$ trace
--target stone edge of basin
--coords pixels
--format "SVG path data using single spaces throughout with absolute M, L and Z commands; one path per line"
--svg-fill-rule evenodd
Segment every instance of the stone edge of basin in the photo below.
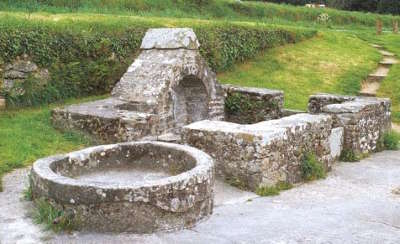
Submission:
M 34 164 L 31 171 L 31 185 L 34 199 L 45 198 L 54 206 L 72 214 L 73 218 L 71 222 L 76 224 L 75 230 L 119 233 L 123 232 L 136 233 L 152 233 L 160 231 L 172 231 L 192 227 L 199 221 L 211 215 L 213 211 L 214 183 L 214 161 L 209 155 L 197 149 L 189 146 L 160 142 L 141 141 L 98 146 L 62 155 L 58 155 L 38 160 Z M 77 159 L 77 163 L 88 158 L 94 152 L 104 152 L 115 149 L 121 149 L 126 145 L 131 147 L 147 145 L 179 151 L 185 153 L 196 161 L 195 165 L 192 169 L 177 175 L 146 182 L 134 184 L 110 184 L 94 182 L 83 182 L 79 180 L 66 177 L 56 173 L 51 168 L 52 163 L 68 158 Z

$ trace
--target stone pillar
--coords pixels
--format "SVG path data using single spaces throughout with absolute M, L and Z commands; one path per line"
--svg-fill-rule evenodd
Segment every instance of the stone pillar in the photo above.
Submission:
M 398 20 L 393 20 L 393 33 L 397 34 L 399 31 L 399 25 Z
M 377 18 L 376 25 L 376 33 L 377 35 L 381 35 L 382 34 L 382 30 L 383 26 L 382 20 L 378 19 Z

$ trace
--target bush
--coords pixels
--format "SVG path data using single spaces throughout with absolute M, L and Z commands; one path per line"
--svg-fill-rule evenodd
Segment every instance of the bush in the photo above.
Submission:
M 67 98 L 103 94 L 109 92 L 114 85 L 120 78 L 137 55 L 142 38 L 148 28 L 165 26 L 165 24 L 154 21 L 123 20 L 119 18 L 105 17 L 91 21 L 84 20 L 72 22 L 68 20 L 55 22 L 32 20 L 28 22 L 23 18 L 14 18 L 6 17 L 0 17 L 0 60 L 5 63 L 13 62 L 17 57 L 26 54 L 40 67 L 49 69 L 50 79 L 46 85 L 36 85 L 41 83 L 31 79 L 20 85 L 26 93 L 0 91 L 0 95 L 5 96 L 9 105 L 20 106 L 27 106 L 53 102 Z M 304 38 L 313 36 L 316 31 L 290 31 L 282 29 L 272 29 L 263 27 L 234 24 L 194 24 L 185 22 L 178 26 L 192 26 L 202 44 L 200 51 L 214 71 L 226 70 L 236 62 L 252 57 L 262 50 L 277 45 L 296 42 Z
M 306 181 L 310 181 L 319 179 L 324 178 L 326 177 L 326 173 L 324 167 L 321 162 L 317 159 L 315 155 L 311 153 L 306 153 L 303 157 L 303 158 L 301 166 L 302 174 L 302 178 Z
M 400 1 L 396 0 L 381 0 L 378 5 L 378 11 L 379 13 L 390 14 L 399 15 L 400 13 Z
M 393 131 L 390 132 L 386 133 L 385 133 L 383 138 L 384 149 L 389 150 L 398 150 L 399 148 L 400 134 Z
M 340 161 L 347 162 L 356 162 L 360 161 L 360 157 L 355 154 L 354 151 L 346 149 L 343 149 L 343 150 L 340 156 Z

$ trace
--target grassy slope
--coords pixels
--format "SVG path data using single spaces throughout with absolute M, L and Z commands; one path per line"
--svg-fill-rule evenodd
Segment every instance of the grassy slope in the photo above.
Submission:
M 383 81 L 379 90 L 378 91 L 378 96 L 383 97 L 391 97 L 393 105 L 392 110 L 393 111 L 392 116 L 394 122 L 400 123 L 400 64 L 395 64 L 391 69 L 387 78 Z M 397 58 L 400 59 L 400 35 L 388 34 L 378 37 L 378 43 L 384 46 L 389 50 L 396 54 Z
M 86 138 L 80 135 L 73 133 L 62 133 L 54 129 L 50 122 L 50 110 L 56 105 L 30 109 L 12 110 L 0 113 L 0 179 L 3 174 L 15 168 L 22 167 L 30 164 L 39 158 L 59 153 L 69 152 L 89 145 L 90 141 Z M 89 98 L 71 101 L 68 103 L 77 103 L 101 98 L 99 97 L 93 97 Z M 1 179 L 0 181 L 0 192 L 1 190 Z
M 25 11 L 29 12 L 42 11 L 56 13 L 74 12 L 97 13 L 110 13 L 122 15 L 132 15 L 174 17 L 179 18 L 186 17 L 193 18 L 210 19 L 221 18 L 229 20 L 251 20 L 256 22 L 283 23 L 291 23 L 295 22 L 304 26 L 314 26 L 320 13 L 326 13 L 330 15 L 330 26 L 342 26 L 373 27 L 377 17 L 381 18 L 386 25 L 390 25 L 392 16 L 360 13 L 343 11 L 332 9 L 311 9 L 303 7 L 298 7 L 268 3 L 231 0 L 83 0 L 73 0 L 42 1 L 39 4 L 37 0 L 5 0 L 0 2 L 0 9 L 10 11 Z
M 349 94 L 356 94 L 360 88 L 360 81 L 364 79 L 376 66 L 381 56 L 371 47 L 365 42 L 351 35 L 337 32 L 325 32 L 316 37 L 298 44 L 281 47 L 270 50 L 251 61 L 244 64 L 238 65 L 230 71 L 222 73 L 218 75 L 219 80 L 224 83 L 229 83 L 247 86 L 261 87 L 284 90 L 285 94 L 286 106 L 290 108 L 299 109 L 306 109 L 308 96 L 318 92 L 325 92 Z

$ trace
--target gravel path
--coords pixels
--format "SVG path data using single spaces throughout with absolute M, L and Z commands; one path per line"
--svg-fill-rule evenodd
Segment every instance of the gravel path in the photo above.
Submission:
M 78 233 L 55 235 L 42 232 L 24 215 L 31 204 L 20 200 L 20 196 L 26 181 L 26 169 L 15 171 L 4 178 L 5 191 L 0 194 L 0 243 L 37 243 L 41 242 L 60 243 L 213 243 L 367 243 L 400 243 L 400 151 L 378 153 L 358 163 L 338 163 L 326 179 L 299 186 L 276 197 L 256 198 L 252 195 L 232 193 L 239 201 L 234 201 L 225 195 L 222 199 L 230 199 L 225 204 L 221 203 L 216 207 L 213 215 L 192 229 L 173 233 L 160 233 L 151 235 Z M 219 192 L 224 188 L 219 187 Z M 229 189 L 225 193 L 233 190 Z

